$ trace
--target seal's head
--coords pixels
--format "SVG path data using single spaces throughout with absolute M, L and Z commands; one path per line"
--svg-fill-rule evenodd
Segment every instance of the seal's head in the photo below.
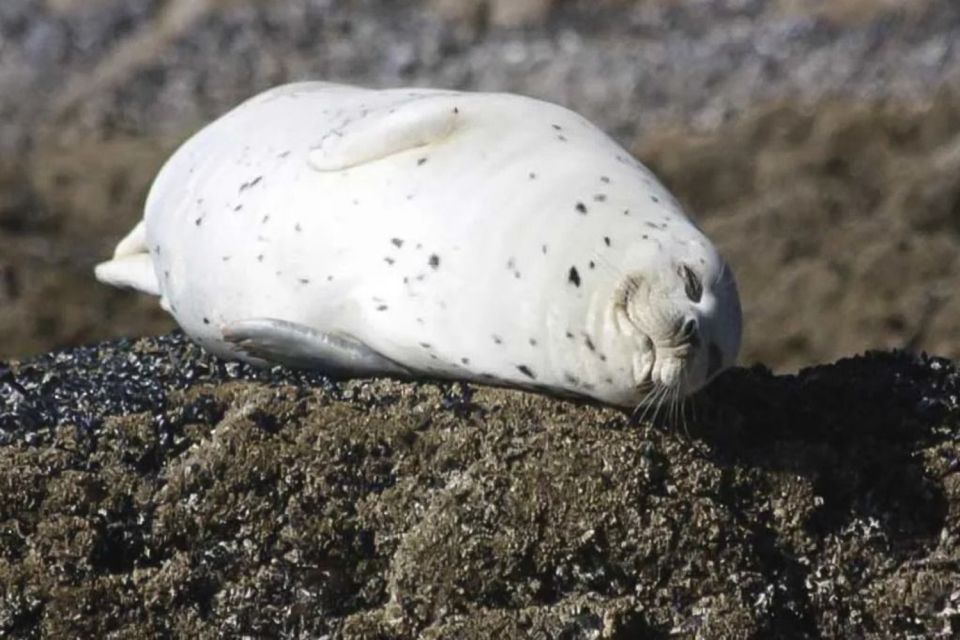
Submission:
M 733 273 L 706 238 L 695 237 L 670 250 L 647 255 L 648 263 L 624 276 L 617 289 L 614 304 L 617 325 L 636 342 L 638 356 L 634 358 L 634 382 L 642 403 L 656 397 L 655 390 L 669 391 L 677 397 L 694 393 L 735 362 L 741 339 L 741 308 Z

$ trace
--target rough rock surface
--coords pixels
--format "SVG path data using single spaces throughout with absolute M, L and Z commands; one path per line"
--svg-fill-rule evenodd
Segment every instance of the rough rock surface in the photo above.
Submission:
M 192 131 L 240 100 L 275 83 L 310 77 L 381 86 L 416 84 L 521 92 L 561 102 L 585 113 L 658 170 L 729 257 L 742 283 L 747 323 L 744 360 L 785 370 L 873 347 L 910 347 L 958 358 L 960 250 L 960 121 L 956 88 L 960 57 L 960 5 L 952 0 L 834 0 L 826 3 L 789 0 L 296 0 L 3 0 L 0 4 L 0 354 L 19 357 L 113 336 L 162 332 L 173 326 L 152 300 L 103 288 L 92 281 L 91 268 L 136 221 L 150 180 L 169 151 Z
M 955 637 L 960 627 L 960 374 L 948 360 L 878 352 L 781 377 L 761 368 L 728 371 L 690 408 L 684 425 L 635 425 L 623 413 L 516 392 L 460 385 L 405 384 L 389 381 L 335 383 L 310 374 L 259 370 L 215 360 L 177 334 L 162 338 L 106 343 L 0 367 L 0 636 L 22 637 L 144 637 L 148 635 L 377 638 L 894 637 Z

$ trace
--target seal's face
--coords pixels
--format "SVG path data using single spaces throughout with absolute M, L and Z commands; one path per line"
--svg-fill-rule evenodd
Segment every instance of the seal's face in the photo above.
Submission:
M 640 393 L 655 402 L 658 393 L 682 396 L 695 392 L 735 362 L 741 339 L 741 311 L 738 294 L 732 272 L 710 245 L 691 241 L 689 251 L 681 252 L 674 260 L 661 260 L 656 268 L 646 268 L 640 273 L 629 274 L 619 286 L 615 307 L 621 327 L 627 325 L 637 344 L 639 366 L 634 366 L 634 383 Z

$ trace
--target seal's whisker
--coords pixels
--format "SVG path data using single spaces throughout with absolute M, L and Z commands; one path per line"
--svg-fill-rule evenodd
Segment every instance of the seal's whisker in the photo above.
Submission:
M 660 385 L 660 391 L 656 399 L 656 402 L 652 419 L 652 423 L 656 425 L 661 415 L 661 410 L 663 410 L 669 397 L 670 388 L 662 383 Z
M 651 422 L 655 422 L 661 395 L 662 395 L 664 388 L 660 383 L 654 381 L 654 387 L 652 391 L 645 399 L 645 404 L 644 409 L 640 416 L 640 422 L 646 422 L 649 414 L 651 417 Z M 648 412 L 653 411 L 652 415 Z
M 680 386 L 676 387 L 674 396 L 677 408 L 678 420 L 687 439 L 690 440 L 691 438 L 685 414 L 685 399 L 680 390 Z

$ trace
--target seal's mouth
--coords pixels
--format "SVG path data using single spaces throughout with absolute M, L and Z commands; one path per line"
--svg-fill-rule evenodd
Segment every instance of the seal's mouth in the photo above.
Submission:
M 659 388 L 678 392 L 682 395 L 691 394 L 704 386 L 723 369 L 723 359 L 722 352 L 718 345 L 712 341 L 706 344 L 695 318 L 689 317 L 678 320 L 664 338 L 657 339 L 646 333 L 645 340 L 649 349 L 649 363 L 638 372 L 636 385 L 638 392 L 650 393 Z
M 667 394 L 683 397 L 698 391 L 725 368 L 726 362 L 723 349 L 717 338 L 712 315 L 716 305 L 710 284 L 714 280 L 707 280 L 682 263 L 677 269 L 629 274 L 620 283 L 614 297 L 613 310 L 618 329 L 634 344 L 633 382 L 639 394 L 654 397 Z

